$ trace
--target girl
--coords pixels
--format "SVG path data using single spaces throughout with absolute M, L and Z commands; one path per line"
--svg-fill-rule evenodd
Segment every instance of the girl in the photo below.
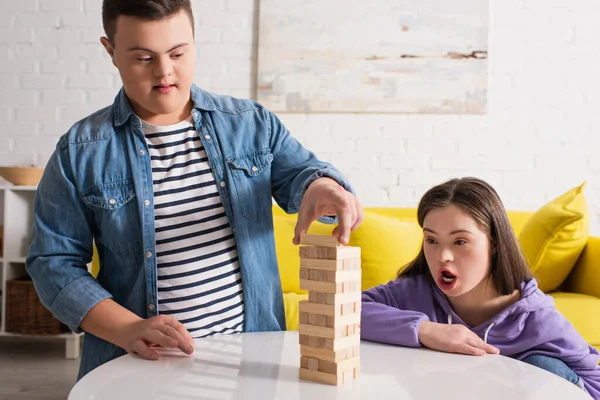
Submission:
M 500 354 L 533 364 L 561 376 L 582 387 L 595 399 L 600 399 L 600 375 L 598 351 L 587 344 L 570 323 L 556 310 L 552 299 L 540 290 L 527 265 L 498 194 L 488 183 L 475 178 L 452 179 L 429 190 L 422 198 L 418 208 L 418 221 L 424 232 L 423 245 L 418 255 L 399 274 L 397 279 L 362 292 L 361 339 L 410 347 L 424 346 L 435 350 L 473 355 Z

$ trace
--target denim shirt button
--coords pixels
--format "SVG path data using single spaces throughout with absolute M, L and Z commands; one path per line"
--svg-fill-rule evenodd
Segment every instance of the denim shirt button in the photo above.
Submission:
M 220 187 L 224 188 L 226 185 L 227 184 L 223 181 L 221 181 L 219 185 L 220 185 Z
M 254 166 L 250 169 L 254 172 L 257 172 L 258 170 L 259 169 L 255 166 Z
M 150 252 L 146 252 L 145 256 L 147 257 L 145 258 L 150 258 L 152 257 L 152 253 Z
M 203 137 L 207 140 L 210 140 L 211 138 L 211 136 L 210 135 L 206 135 Z
M 152 311 L 156 308 L 155 307 L 154 304 L 149 304 L 148 307 L 149 310 Z
M 145 200 L 144 203 L 147 207 L 148 206 L 150 205 L 150 201 L 149 200 Z
M 141 149 L 143 150 L 140 150 L 140 154 L 143 155 L 147 154 L 146 153 L 145 150 Z
M 109 204 L 113 205 L 116 204 L 116 200 L 114 199 L 110 199 L 109 202 Z

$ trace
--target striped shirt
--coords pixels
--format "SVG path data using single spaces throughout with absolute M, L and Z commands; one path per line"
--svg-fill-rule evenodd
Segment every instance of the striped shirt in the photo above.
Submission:
M 240 267 L 234 235 L 228 221 L 207 155 L 190 117 L 178 124 L 167 126 L 154 126 L 143 121 L 142 125 L 151 158 L 154 200 L 159 313 L 169 315 L 181 322 L 194 338 L 209 336 L 218 333 L 230 334 L 242 331 L 244 318 L 243 294 Z

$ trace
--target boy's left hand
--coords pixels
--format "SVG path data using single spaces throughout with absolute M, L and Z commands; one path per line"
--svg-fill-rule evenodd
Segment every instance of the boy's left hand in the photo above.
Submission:
M 345 245 L 348 244 L 350 232 L 358 228 L 364 217 L 362 207 L 358 198 L 346 190 L 335 181 L 329 178 L 318 178 L 310 184 L 303 197 L 299 211 L 298 220 L 295 229 L 293 243 L 298 246 L 301 234 L 306 232 L 312 222 L 325 215 L 337 216 L 338 220 L 338 226 L 332 231 L 332 235 L 336 235 L 340 243 Z

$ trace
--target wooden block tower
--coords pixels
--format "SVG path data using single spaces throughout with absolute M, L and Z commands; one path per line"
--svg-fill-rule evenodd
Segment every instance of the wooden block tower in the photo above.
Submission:
M 299 375 L 301 379 L 334 385 L 338 385 L 358 377 L 360 368 L 359 347 L 360 343 L 361 291 L 361 280 L 360 247 L 340 246 L 336 237 L 323 235 L 301 235 L 300 260 L 300 288 L 309 292 L 309 300 L 299 302 L 299 335 L 301 356 Z

